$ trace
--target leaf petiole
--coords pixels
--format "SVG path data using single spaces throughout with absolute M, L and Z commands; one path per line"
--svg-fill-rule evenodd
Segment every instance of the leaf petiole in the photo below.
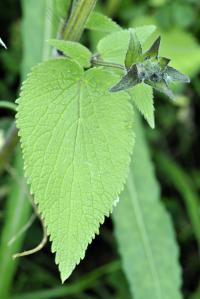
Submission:
M 115 68 L 123 70 L 125 70 L 125 67 L 123 65 L 115 63 L 109 62 L 104 61 L 98 58 L 98 54 L 97 56 L 96 54 L 92 56 L 91 61 L 90 61 L 93 66 L 103 66 L 108 67 Z

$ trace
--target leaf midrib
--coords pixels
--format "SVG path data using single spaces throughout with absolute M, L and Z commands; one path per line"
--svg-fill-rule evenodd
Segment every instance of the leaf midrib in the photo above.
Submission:
M 145 225 L 144 217 L 142 213 L 142 209 L 140 208 L 140 204 L 138 200 L 138 196 L 137 191 L 135 187 L 133 177 L 129 177 L 127 181 L 127 188 L 130 194 L 131 194 L 130 199 L 132 206 L 133 204 L 133 209 L 135 212 L 135 218 L 137 223 L 138 229 L 140 232 L 141 237 L 143 245 L 149 265 L 151 270 L 151 274 L 153 279 L 155 283 L 156 291 L 157 295 L 157 299 L 159 299 L 163 298 L 160 283 L 159 275 L 156 268 L 155 262 L 153 257 L 153 253 L 148 235 Z M 132 196 L 135 192 L 136 197 Z M 135 200 L 132 199 L 135 198 Z

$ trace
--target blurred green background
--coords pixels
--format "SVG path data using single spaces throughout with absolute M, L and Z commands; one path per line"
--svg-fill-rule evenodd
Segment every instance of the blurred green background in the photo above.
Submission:
M 158 27 L 156 34 L 161 33 L 162 39 L 161 53 L 171 58 L 173 66 L 190 76 L 192 84 L 176 86 L 174 90 L 177 96 L 177 103 L 172 103 L 160 94 L 155 93 L 155 107 L 156 129 L 152 130 L 144 121 L 145 131 L 155 165 L 156 174 L 162 191 L 162 200 L 172 218 L 176 233 L 177 240 L 180 247 L 180 261 L 183 272 L 183 290 L 184 298 L 195 299 L 200 299 L 200 200 L 200 161 L 199 157 L 200 145 L 200 86 L 200 0 L 175 0 L 171 1 L 163 0 L 103 0 L 98 2 L 97 9 L 112 18 L 124 27 L 154 24 Z M 19 259 L 13 262 L 11 255 L 16 252 L 34 247 L 39 243 L 42 237 L 42 229 L 40 221 L 36 219 L 30 227 L 8 246 L 8 242 L 18 233 L 25 224 L 34 220 L 33 212 L 27 197 L 23 175 L 21 155 L 18 147 L 10 162 L 1 172 L 0 187 L 0 229 L 1 233 L 0 256 L 0 298 L 31 299 L 49 298 L 94 299 L 131 299 L 126 279 L 123 273 L 113 232 L 113 225 L 111 220 L 107 219 L 101 230 L 100 234 L 89 247 L 86 257 L 76 269 L 70 278 L 63 286 L 60 281 L 59 275 L 49 243 L 37 254 Z M 0 48 L 0 100 L 14 102 L 18 95 L 21 80 L 34 64 L 48 57 L 48 48 L 44 47 L 46 36 L 44 19 L 51 23 L 58 23 L 60 12 L 56 14 L 50 2 L 41 0 L 0 0 L 0 36 L 9 49 Z M 9 128 L 13 121 L 15 113 L 5 109 L 0 109 L 0 147 Z M 97 33 L 90 34 L 87 30 L 82 38 L 85 44 L 92 47 L 94 41 L 100 37 Z

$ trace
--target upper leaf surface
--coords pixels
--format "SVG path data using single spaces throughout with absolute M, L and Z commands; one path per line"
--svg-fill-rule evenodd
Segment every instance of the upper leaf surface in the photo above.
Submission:
M 98 31 L 110 33 L 112 32 L 121 30 L 121 28 L 118 24 L 108 17 L 107 16 L 97 12 L 92 12 L 87 22 L 85 27 L 88 29 L 96 31 Z
M 124 64 L 124 60 L 126 55 L 127 50 L 129 46 L 130 34 L 128 30 L 120 30 L 120 31 L 112 33 L 100 40 L 97 47 L 98 52 L 105 61 L 108 61 L 116 63 Z M 155 30 L 155 26 L 151 25 L 149 26 L 144 26 L 136 28 L 135 29 L 138 38 L 141 44 L 143 44 L 146 40 L 153 32 Z
M 35 67 L 25 82 L 20 96 L 17 117 L 17 126 L 20 131 L 21 141 L 25 162 L 26 175 L 31 186 L 31 190 L 47 227 L 52 243 L 52 251 L 56 253 L 56 261 L 59 265 L 62 281 L 66 279 L 84 256 L 86 248 L 98 231 L 100 223 L 104 222 L 104 216 L 109 214 L 112 209 L 113 202 L 118 196 L 123 187 L 127 172 L 133 145 L 133 139 L 132 124 L 133 114 L 131 106 L 125 93 L 111 94 L 108 90 L 116 80 L 115 75 L 100 68 L 91 69 L 84 73 L 82 68 L 72 60 L 62 58 L 46 62 Z
M 90 51 L 85 47 L 79 43 L 78 42 L 68 41 L 55 39 L 51 39 L 48 41 L 50 45 L 54 46 L 57 50 L 60 50 L 64 54 L 75 60 L 81 65 L 85 67 L 89 67 L 90 65 L 90 60 L 92 55 Z

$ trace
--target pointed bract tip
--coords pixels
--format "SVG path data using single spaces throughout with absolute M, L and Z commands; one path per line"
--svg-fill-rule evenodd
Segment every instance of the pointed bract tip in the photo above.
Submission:
M 152 46 L 152 48 L 156 49 L 158 51 L 160 46 L 161 38 L 161 36 L 158 36 L 158 37 L 155 41 Z
M 109 92 L 117 92 L 121 90 L 123 90 L 123 85 L 122 87 L 119 83 L 121 82 L 119 82 L 113 86 L 109 89 Z
M 160 44 L 161 40 L 161 36 L 158 36 L 157 40 Z
M 161 36 L 158 36 L 156 40 L 154 42 L 152 46 L 156 47 L 155 48 L 159 49 L 161 41 Z
M 154 57 L 158 57 L 159 48 L 160 46 L 161 36 L 159 36 L 153 43 L 149 49 L 145 54 L 144 52 L 144 57 L 152 58 Z
M 120 88 L 116 85 L 112 87 L 109 89 L 109 92 L 113 93 L 116 92 L 117 92 L 123 89 Z
M 186 77 L 186 79 L 185 83 L 190 83 L 191 81 L 189 77 L 188 76 L 184 76 Z
M 168 80 L 171 81 L 178 81 L 184 83 L 190 83 L 190 78 L 186 75 L 180 72 L 176 69 L 172 67 L 168 66 L 167 65 L 166 72 L 168 76 Z
M 124 87 L 118 85 L 117 83 L 116 85 L 115 85 L 109 89 L 109 92 L 116 92 L 124 90 L 126 88 L 122 88 Z

